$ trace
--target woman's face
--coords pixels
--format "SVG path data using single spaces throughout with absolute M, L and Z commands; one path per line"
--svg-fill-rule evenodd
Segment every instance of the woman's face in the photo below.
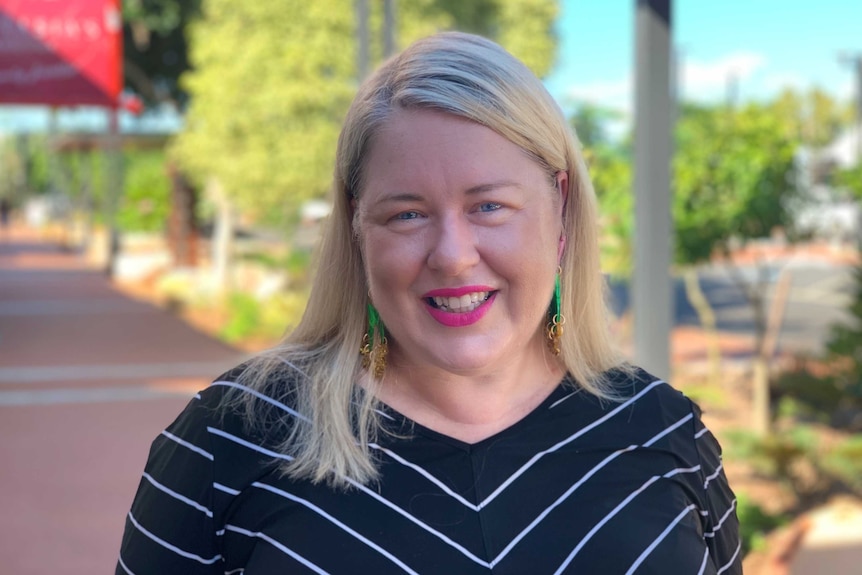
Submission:
M 372 300 L 386 328 L 393 366 L 440 368 L 458 374 L 478 374 L 513 366 L 521 360 L 534 361 L 545 353 L 544 328 L 561 251 L 563 201 L 558 190 L 568 190 L 565 171 L 557 175 L 556 186 L 547 173 L 522 150 L 492 130 L 459 117 L 431 110 L 397 111 L 373 140 L 366 162 L 364 186 L 357 204 L 359 238 Z

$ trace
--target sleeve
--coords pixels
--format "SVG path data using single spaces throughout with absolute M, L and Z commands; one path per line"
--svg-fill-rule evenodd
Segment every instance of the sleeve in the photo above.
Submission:
M 197 395 L 171 425 L 153 441 L 145 470 L 126 521 L 119 559 L 115 571 L 116 575 L 163 575 L 170 574 L 209 575 L 223 572 L 219 543 L 213 518 L 213 459 L 206 419 L 212 412 Z
M 702 514 L 704 518 L 704 539 L 717 574 L 728 575 L 742 575 L 741 543 L 739 535 L 739 524 L 736 511 L 737 500 L 729 485 L 723 466 L 720 445 L 711 432 L 705 427 L 700 418 L 700 409 L 692 402 L 692 407 L 695 415 L 694 436 L 695 445 L 700 459 L 702 484 Z

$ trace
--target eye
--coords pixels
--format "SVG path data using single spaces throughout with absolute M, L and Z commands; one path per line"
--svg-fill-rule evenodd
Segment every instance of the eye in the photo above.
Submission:
M 396 221 L 403 221 L 416 219 L 420 217 L 419 213 L 415 211 L 407 211 L 396 214 L 392 219 Z
M 503 206 L 499 203 L 493 202 L 486 202 L 479 205 L 478 210 L 480 212 L 490 212 L 498 210 Z

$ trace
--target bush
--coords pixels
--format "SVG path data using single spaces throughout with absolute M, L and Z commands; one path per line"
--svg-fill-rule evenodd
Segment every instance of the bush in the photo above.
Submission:
M 171 208 L 170 183 L 165 166 L 165 154 L 162 150 L 132 151 L 125 155 L 125 169 L 123 193 L 118 207 L 117 224 L 123 232 L 160 232 L 165 229 Z
M 230 343 L 248 342 L 254 340 L 269 345 L 273 344 L 297 324 L 305 308 L 307 297 L 306 292 L 291 291 L 260 301 L 247 293 L 232 293 L 227 299 L 226 310 L 227 321 L 220 331 L 218 336 Z
M 761 551 L 765 548 L 767 534 L 773 530 L 786 524 L 788 520 L 786 516 L 769 514 L 743 494 L 737 494 L 737 515 L 740 523 L 741 553 L 743 557 L 751 551 Z

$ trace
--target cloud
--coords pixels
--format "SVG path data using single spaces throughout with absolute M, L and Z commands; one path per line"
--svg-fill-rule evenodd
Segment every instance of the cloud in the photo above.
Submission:
M 732 81 L 738 84 L 744 83 L 766 66 L 766 59 L 763 55 L 751 52 L 736 52 L 711 61 L 703 61 L 687 57 L 683 52 L 682 59 L 682 69 L 679 80 L 684 99 L 691 100 L 712 100 L 725 97 Z

